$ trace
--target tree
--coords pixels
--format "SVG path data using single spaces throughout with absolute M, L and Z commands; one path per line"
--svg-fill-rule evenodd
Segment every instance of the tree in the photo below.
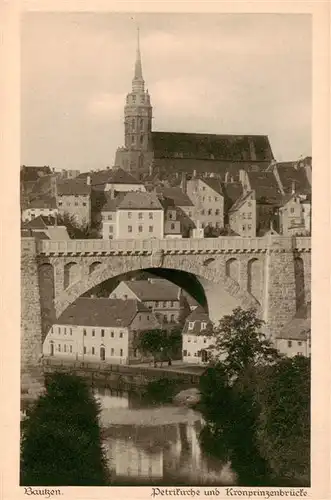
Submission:
M 79 239 L 98 238 L 98 228 L 96 227 L 93 228 L 87 224 L 79 224 L 76 219 L 74 215 L 71 215 L 67 213 L 57 215 L 57 224 L 62 225 L 66 227 L 70 238 L 73 239 Z
M 252 370 L 257 366 L 268 364 L 272 364 L 281 358 L 281 356 L 278 350 L 274 348 L 271 342 L 261 330 L 264 322 L 257 317 L 254 309 L 244 310 L 239 307 L 235 309 L 231 315 L 224 316 L 219 322 L 219 326 L 215 328 L 212 334 L 215 338 L 215 343 L 211 348 L 214 359 L 221 360 L 230 378 L 239 376 L 240 374 L 247 373 Z
M 109 478 L 106 459 L 102 448 L 101 433 L 99 426 L 99 419 L 100 408 L 86 383 L 77 376 L 59 373 L 54 373 L 46 382 L 46 392 L 33 405 L 27 412 L 27 416 L 22 423 L 21 454 L 21 484 L 35 486 L 100 486 L 109 484 Z
M 300 478 L 309 482 L 310 462 L 310 359 L 302 356 L 296 356 L 292 358 L 285 358 L 275 365 L 269 368 L 257 393 L 261 409 L 259 419 L 259 429 L 257 435 L 258 441 L 265 457 L 271 464 L 276 473 L 282 476 Z
M 170 330 L 162 329 L 154 329 L 141 332 L 136 342 L 136 347 L 144 353 L 152 355 L 154 359 L 154 365 L 155 367 L 158 359 L 161 363 L 166 359 L 170 365 L 174 355 L 181 347 L 182 338 L 180 328 L 175 327 Z

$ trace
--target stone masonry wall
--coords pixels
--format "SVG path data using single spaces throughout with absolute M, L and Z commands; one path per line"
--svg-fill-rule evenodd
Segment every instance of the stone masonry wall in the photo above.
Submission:
M 36 254 L 36 243 L 34 238 L 23 238 L 21 245 L 21 368 L 22 372 L 28 371 L 31 366 L 36 366 L 41 355 L 42 351 L 42 332 L 41 317 L 40 294 Z

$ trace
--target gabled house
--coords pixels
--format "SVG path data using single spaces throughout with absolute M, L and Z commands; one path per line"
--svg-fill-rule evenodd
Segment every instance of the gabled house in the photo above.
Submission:
M 90 225 L 91 221 L 91 189 L 85 178 L 75 177 L 77 178 L 57 181 L 57 204 L 59 213 L 63 215 L 66 214 L 75 218 L 76 222 L 82 225 Z
M 144 356 L 136 347 L 136 342 L 141 331 L 157 328 L 159 324 L 154 314 L 139 301 L 130 299 L 126 300 L 111 300 L 107 298 L 79 298 L 65 310 L 48 332 L 43 344 L 43 352 L 44 356 L 100 363 L 104 362 L 114 364 L 127 364 L 140 362 L 145 360 Z
M 230 229 L 240 236 L 247 237 L 256 237 L 256 210 L 255 191 L 248 191 L 239 198 L 237 200 L 232 206 L 229 211 L 228 215 L 229 225 Z
M 204 364 L 208 362 L 209 358 L 210 346 L 214 344 L 214 339 L 211 335 L 213 326 L 208 315 L 201 306 L 196 307 L 186 319 L 182 334 L 182 358 L 184 362 L 196 364 Z
M 195 207 L 194 218 L 194 223 L 200 222 L 202 228 L 210 227 L 220 229 L 224 227 L 224 199 L 221 181 L 212 177 L 207 177 L 205 178 L 193 178 L 187 181 L 186 186 L 187 194 L 192 201 Z

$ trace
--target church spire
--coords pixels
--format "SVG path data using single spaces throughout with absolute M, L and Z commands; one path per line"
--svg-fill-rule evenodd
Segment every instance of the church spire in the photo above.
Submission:
M 133 87 L 133 91 L 144 91 L 144 82 L 142 72 L 141 54 L 140 49 L 140 40 L 139 25 L 137 28 L 137 44 L 136 55 L 135 68 L 133 82 L 132 81 Z

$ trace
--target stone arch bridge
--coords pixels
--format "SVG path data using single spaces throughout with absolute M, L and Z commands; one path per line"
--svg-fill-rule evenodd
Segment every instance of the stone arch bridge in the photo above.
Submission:
M 245 308 L 254 307 L 267 324 L 269 333 L 273 335 L 294 316 L 298 307 L 310 300 L 311 265 L 310 261 L 311 241 L 310 237 L 284 237 L 270 234 L 261 238 L 224 237 L 211 239 L 86 240 L 53 241 L 22 237 L 21 252 L 21 301 L 22 365 L 32 366 L 38 362 L 42 349 L 42 343 L 48 329 L 68 306 L 86 292 L 105 281 L 125 273 L 148 269 L 169 279 L 188 291 L 203 305 L 207 307 L 212 320 L 216 321 L 237 306 Z

